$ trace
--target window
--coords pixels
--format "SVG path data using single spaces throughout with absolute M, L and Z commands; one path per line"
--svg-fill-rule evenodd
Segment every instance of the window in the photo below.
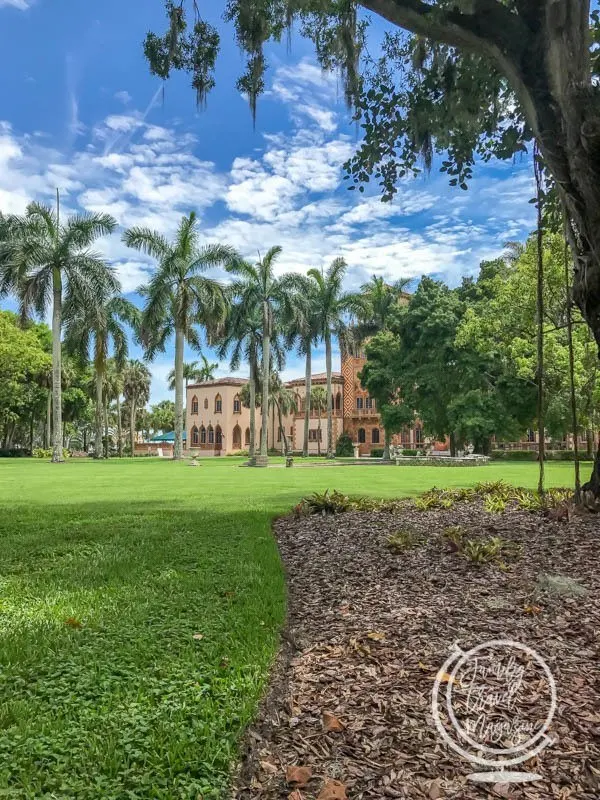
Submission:
M 241 436 L 242 434 L 240 426 L 236 424 L 233 430 L 232 441 L 233 449 L 241 449 Z
M 221 413 L 222 411 L 222 399 L 220 394 L 217 394 L 215 398 L 215 413 Z
M 237 414 L 237 413 L 241 413 L 241 403 L 240 399 L 238 395 L 237 394 L 234 398 L 233 403 L 233 412 Z
M 356 406 L 358 410 L 362 410 L 363 408 L 363 398 L 361 397 L 357 397 L 356 400 Z
M 222 435 L 222 431 L 219 425 L 216 427 L 215 436 L 215 443 L 217 446 L 221 446 L 223 437 Z
M 341 392 L 338 391 L 335 398 L 335 410 L 340 412 L 341 408 Z
M 322 441 L 322 430 L 316 429 L 310 429 L 309 432 L 309 441 Z
M 535 443 L 535 431 L 531 429 L 529 429 L 527 433 L 527 441 L 530 443 Z
M 278 428 L 277 437 L 277 442 L 281 442 L 282 438 L 281 432 L 281 428 Z
M 248 428 L 246 428 L 245 433 L 245 445 L 248 446 L 250 445 L 250 429 Z
M 208 428 L 208 443 L 210 444 L 214 444 L 214 431 L 211 425 Z
M 199 408 L 197 395 L 192 398 L 191 407 L 191 413 L 197 415 Z
M 361 443 L 365 443 L 366 441 L 366 433 L 364 428 L 360 428 L 358 431 L 358 442 Z
M 406 428 L 402 430 L 401 437 L 401 443 L 405 445 L 411 444 L 410 443 L 410 431 Z
M 209 405 L 208 399 L 207 397 L 204 401 L 204 409 L 208 409 Z
M 200 430 L 200 443 L 202 444 L 206 444 L 206 429 L 203 425 Z
M 415 435 L 415 444 L 422 444 L 423 442 L 423 432 L 421 427 L 420 426 L 416 426 L 414 431 Z
M 365 400 L 365 408 L 368 409 L 372 409 L 373 407 L 373 401 L 371 397 L 367 397 Z
M 199 434 L 198 427 L 194 426 L 191 433 L 192 443 L 194 445 L 198 445 L 199 443 Z
M 374 428 L 373 430 L 372 428 L 372 443 L 375 444 L 379 444 L 380 440 L 380 432 L 378 428 Z

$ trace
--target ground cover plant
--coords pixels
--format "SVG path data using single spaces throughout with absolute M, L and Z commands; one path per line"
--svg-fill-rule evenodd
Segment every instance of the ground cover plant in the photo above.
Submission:
M 502 464 L 457 471 L 433 467 L 320 466 L 286 469 L 255 470 L 239 468 L 242 459 L 203 460 L 194 470 L 185 463 L 150 459 L 99 461 L 72 459 L 58 466 L 36 459 L 10 459 L 0 462 L 0 794 L 15 798 L 179 798 L 222 798 L 241 733 L 255 712 L 277 645 L 284 614 L 285 592 L 280 562 L 270 526 L 274 516 L 286 513 L 304 496 L 336 486 L 342 494 L 394 498 L 421 493 L 433 484 L 447 488 L 503 478 L 519 486 L 535 487 L 536 464 Z M 572 481 L 572 464 L 548 464 L 548 482 L 559 487 Z

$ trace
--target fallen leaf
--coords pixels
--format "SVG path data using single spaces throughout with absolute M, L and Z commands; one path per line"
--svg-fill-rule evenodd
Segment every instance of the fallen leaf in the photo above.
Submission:
M 374 631 L 367 634 L 367 638 L 374 641 L 380 642 L 385 641 L 387 635 L 383 632 Z
M 288 766 L 286 770 L 286 780 L 288 784 L 295 784 L 299 787 L 304 787 L 312 777 L 312 768 L 304 766 Z
M 446 672 L 440 672 L 436 675 L 435 680 L 436 680 L 443 684 L 447 683 L 454 684 L 460 686 L 459 681 L 454 677 Z
M 260 761 L 260 766 L 265 773 L 271 774 L 275 774 L 278 770 L 277 766 L 268 761 Z
M 193 634 L 193 639 L 196 640 L 202 640 L 204 637 L 205 636 L 201 633 L 197 633 Z
M 506 783 L 495 783 L 492 789 L 494 793 L 501 797 L 508 798 L 510 797 L 510 784 Z
M 299 790 L 293 790 L 288 796 L 288 800 L 303 800 L 303 796 Z
M 345 786 L 342 782 L 335 780 L 327 780 L 320 793 L 318 796 L 317 800 L 348 800 L 347 797 Z
M 335 715 L 328 711 L 324 711 L 322 715 L 322 719 L 323 727 L 326 732 L 340 732 L 344 730 L 345 726 Z
M 421 671 L 425 672 L 429 672 L 433 671 L 434 668 L 431 666 L 419 661 L 418 666 Z
M 439 800 L 444 797 L 444 793 L 441 784 L 441 778 L 437 778 L 430 783 L 428 795 L 431 800 Z
M 542 609 L 543 608 L 537 605 L 529 605 L 524 608 L 524 612 L 525 614 L 536 615 L 541 613 Z
M 82 628 L 82 623 L 74 617 L 70 617 L 65 620 L 65 624 L 70 627 L 75 628 L 77 629 Z

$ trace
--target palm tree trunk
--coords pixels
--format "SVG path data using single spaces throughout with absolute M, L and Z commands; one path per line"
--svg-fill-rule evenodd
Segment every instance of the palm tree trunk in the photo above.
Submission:
M 281 406 L 279 402 L 277 402 L 278 420 L 279 425 L 279 429 L 281 433 L 282 439 L 282 443 L 283 453 L 286 457 L 288 453 L 288 447 L 286 433 L 284 428 L 282 415 Z
M 311 393 L 311 369 L 312 371 L 311 361 L 312 351 L 310 339 L 307 344 L 306 353 L 305 384 L 305 409 L 304 428 L 303 451 L 303 457 L 308 457 L 309 453 L 309 439 L 310 417 Z
M 48 449 L 49 447 L 51 435 L 52 404 L 52 390 L 48 388 L 47 404 L 47 408 L 45 428 L 44 433 L 44 449 Z
M 183 368 L 184 344 L 184 332 L 178 325 L 175 332 L 175 420 L 174 459 L 181 460 L 183 456 Z
M 117 409 L 117 426 L 118 448 L 118 457 L 121 458 L 123 457 L 122 430 L 121 407 L 120 402 L 120 393 L 118 390 L 116 399 Z
M 541 498 L 544 494 L 545 476 L 544 472 L 545 452 L 545 421 L 544 406 L 545 402 L 544 387 L 544 277 L 543 242 L 542 185 L 541 165 L 534 150 L 534 167 L 537 193 L 537 230 L 536 234 L 537 244 L 537 312 L 536 316 L 537 332 L 537 377 L 538 387 L 537 410 L 539 439 L 538 450 L 539 473 L 538 478 L 538 492 Z
M 34 444 L 34 425 L 35 417 L 34 412 L 32 409 L 30 418 L 29 441 L 29 449 L 32 453 Z
M 256 447 L 255 446 L 256 437 L 255 436 L 256 414 L 256 366 L 254 352 L 251 356 L 249 386 L 250 408 L 250 433 L 249 454 L 249 458 L 252 463 L 254 459 Z
M 266 465 L 268 461 L 267 445 L 268 423 L 269 391 L 270 349 L 270 340 L 269 307 L 266 301 L 263 304 L 263 335 L 262 350 L 263 354 L 262 375 L 262 400 L 261 413 L 262 423 L 260 447 L 260 453 L 261 465 Z
M 53 442 L 52 463 L 59 463 L 63 461 L 62 427 L 62 396 L 61 341 L 62 315 L 62 283 L 60 270 L 56 268 L 53 271 L 53 300 L 52 323 L 52 381 L 53 403 L 53 427 L 52 438 Z
M 328 425 L 327 436 L 327 458 L 331 460 L 334 456 L 333 447 L 333 420 L 332 397 L 332 353 L 331 332 L 327 330 L 325 336 L 326 358 L 327 388 L 327 421 Z
M 317 408 L 318 415 L 317 438 L 317 448 L 319 458 L 321 455 L 321 416 L 322 410 L 319 404 L 318 410 Z
M 130 403 L 130 438 L 131 458 L 135 457 L 135 438 L 136 416 L 136 405 L 133 398 L 131 398 Z
M 94 456 L 95 459 L 101 459 L 103 456 L 102 441 L 102 419 L 103 397 L 103 379 L 102 372 L 98 369 L 96 369 L 96 391 L 95 414 L 95 433 Z
M 104 404 L 104 430 L 105 434 L 104 439 L 105 439 L 104 446 L 104 454 L 106 459 L 110 458 L 109 457 L 109 430 L 108 407 L 108 389 L 105 393 Z

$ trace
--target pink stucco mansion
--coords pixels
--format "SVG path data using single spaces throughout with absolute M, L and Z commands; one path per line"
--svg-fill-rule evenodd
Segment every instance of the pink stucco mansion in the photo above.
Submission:
M 241 404 L 240 391 L 248 379 L 233 377 L 224 377 L 219 379 L 187 386 L 186 403 L 186 428 L 187 452 L 192 455 L 227 455 L 248 449 L 250 438 L 250 411 Z M 361 387 L 358 374 L 366 361 L 361 357 L 343 357 L 342 372 L 333 372 L 333 444 L 344 431 L 359 445 L 361 455 L 383 447 L 384 434 L 375 402 Z M 304 428 L 305 404 L 305 388 L 304 377 L 289 381 L 286 386 L 296 392 L 298 411 L 284 419 L 285 431 L 291 451 L 302 451 Z M 320 426 L 321 452 L 325 452 L 327 439 L 327 414 L 311 412 L 308 449 L 315 454 L 319 451 L 319 430 Z M 283 443 L 276 415 L 271 412 L 267 434 L 269 449 L 283 450 Z M 422 430 L 418 424 L 400 437 L 406 447 L 417 446 L 423 442 Z M 320 373 L 312 376 L 312 386 L 326 386 L 326 374 Z M 260 442 L 260 410 L 256 412 L 256 445 Z

